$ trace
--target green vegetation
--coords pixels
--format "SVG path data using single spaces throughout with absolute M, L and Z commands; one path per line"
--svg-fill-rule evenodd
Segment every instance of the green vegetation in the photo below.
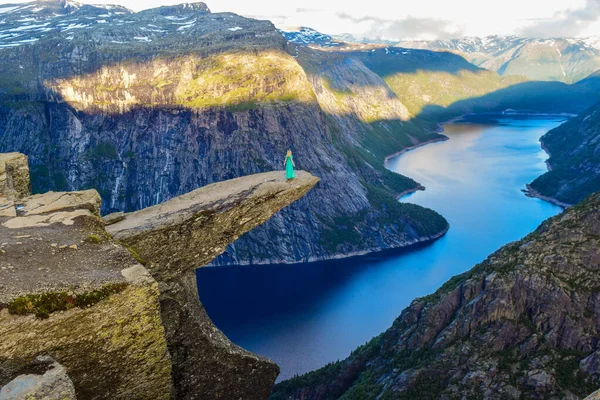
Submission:
M 387 392 L 382 398 L 382 400 L 411 400 L 415 399 L 426 400 L 437 400 L 441 398 L 441 395 L 445 387 L 444 383 L 439 376 L 426 372 L 418 374 L 407 390 L 400 393 Z
M 568 204 L 576 204 L 591 194 L 600 190 L 600 167 L 597 161 L 600 156 L 600 149 L 596 144 L 600 136 L 600 115 L 598 106 L 594 106 L 579 116 L 550 131 L 541 138 L 542 142 L 551 154 L 550 161 L 552 169 L 532 182 L 531 187 L 543 195 L 551 197 Z
M 502 78 L 493 72 L 483 70 L 477 71 L 469 71 L 463 70 L 455 73 L 440 71 L 428 71 L 418 70 L 414 73 L 399 73 L 385 76 L 384 80 L 402 101 L 413 115 L 418 115 L 428 106 L 447 107 L 461 100 L 476 98 L 525 80 L 515 77 Z
M 243 53 L 245 52 L 223 54 L 202 59 L 194 59 L 195 69 L 192 78 L 175 91 L 175 103 L 189 108 L 225 107 L 231 112 L 244 111 L 256 108 L 260 104 L 269 104 L 314 101 L 314 96 L 310 87 L 303 76 L 303 71 L 291 57 L 284 52 L 269 52 Z M 306 85 L 297 85 L 301 81 L 306 81 Z M 260 70 L 260 74 L 255 73 Z
M 94 244 L 98 244 L 102 241 L 100 237 L 99 236 L 94 234 L 90 234 L 86 239 L 86 242 Z
M 130 246 L 127 244 L 123 242 L 117 242 L 121 245 L 127 249 L 132 255 L 137 262 L 145 266 L 147 263 L 132 246 Z
M 106 159 L 111 160 L 118 158 L 118 154 L 116 149 L 114 145 L 110 143 L 102 142 L 93 147 L 86 151 L 84 157 L 88 160 L 93 161 L 97 161 Z
M 356 349 L 351 353 L 351 357 L 357 359 L 361 360 L 352 367 L 353 372 L 352 379 L 342 382 L 336 383 L 343 368 L 348 365 L 341 361 L 330 363 L 319 369 L 300 376 L 296 376 L 288 380 L 282 382 L 276 385 L 270 398 L 272 400 L 282 400 L 287 399 L 290 394 L 302 387 L 321 388 L 323 393 L 326 393 L 324 399 L 330 400 L 339 399 L 357 379 L 356 388 L 352 390 L 353 397 L 347 397 L 347 394 L 340 398 L 347 399 L 356 398 L 356 399 L 373 398 L 371 397 L 355 397 L 357 396 L 375 393 L 379 393 L 377 385 L 370 383 L 368 375 L 361 375 L 367 361 L 372 359 L 377 356 L 380 351 L 384 334 L 380 334 Z
M 34 314 L 39 318 L 47 318 L 53 313 L 59 311 L 66 311 L 73 308 L 87 308 L 105 299 L 114 294 L 122 292 L 129 285 L 125 283 L 106 284 L 102 287 L 86 293 L 77 294 L 64 292 L 51 292 L 34 295 L 23 296 L 15 299 L 6 306 L 10 314 L 21 315 Z
M 362 237 L 356 229 L 357 226 L 366 222 L 367 214 L 367 210 L 363 210 L 355 214 L 347 216 L 334 218 L 333 224 L 330 224 L 325 221 L 322 221 L 327 228 L 322 231 L 320 238 L 320 242 L 327 251 L 331 252 L 335 252 L 339 250 L 339 246 L 346 244 L 354 244 L 359 242 Z
M 597 389 L 597 385 L 593 383 L 590 376 L 579 369 L 579 360 L 583 358 L 585 354 L 577 351 L 563 350 L 556 350 L 559 356 L 555 360 L 555 372 L 556 380 L 559 386 L 583 398 Z
M 380 217 L 379 222 L 382 224 L 393 224 L 401 221 L 405 223 L 409 222 L 419 235 L 426 236 L 439 233 L 448 228 L 448 223 L 441 215 L 434 211 L 421 206 L 414 205 L 414 204 L 398 202 L 395 197 L 391 196 L 382 188 L 369 184 L 365 184 L 368 190 L 367 197 L 372 206 L 385 210 L 387 215 Z

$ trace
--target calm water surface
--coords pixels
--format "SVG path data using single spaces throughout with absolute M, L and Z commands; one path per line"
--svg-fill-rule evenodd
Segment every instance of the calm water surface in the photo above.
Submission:
M 401 311 L 416 297 L 431 293 L 451 277 L 467 270 L 506 243 L 520 238 L 533 230 L 541 221 L 560 212 L 560 208 L 541 200 L 528 198 L 520 191 L 533 179 L 546 171 L 544 162 L 546 155 L 540 148 L 539 137 L 564 121 L 564 117 L 532 117 L 480 116 L 469 120 L 445 125 L 445 133 L 450 140 L 425 146 L 391 159 L 388 168 L 408 176 L 423 184 L 427 189 L 405 197 L 400 200 L 429 207 L 443 214 L 451 225 L 449 232 L 441 239 L 430 245 L 411 250 L 333 261 L 291 265 L 202 268 L 197 273 L 200 298 L 214 322 L 233 342 L 251 351 L 272 359 L 281 366 L 280 380 L 318 368 L 329 362 L 347 357 L 352 350 L 388 328 Z

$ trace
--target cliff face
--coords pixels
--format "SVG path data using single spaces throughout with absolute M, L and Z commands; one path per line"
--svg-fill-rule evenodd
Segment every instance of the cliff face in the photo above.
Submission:
M 126 245 L 138 255 L 161 286 L 161 312 L 170 352 L 174 360 L 173 375 L 177 398 L 220 398 L 233 399 L 244 398 L 263 399 L 267 397 L 280 369 L 272 362 L 247 352 L 231 343 L 212 323 L 198 300 L 195 269 L 208 263 L 224 251 L 227 245 L 252 228 L 264 222 L 280 209 L 299 198 L 317 183 L 318 179 L 300 170 L 296 178 L 288 184 L 283 172 L 273 172 L 235 179 L 207 186 L 156 206 L 125 215 L 124 219 L 108 226 L 107 230 L 113 237 Z
M 600 190 L 600 107 L 596 105 L 572 119 L 545 134 L 541 139 L 542 144 L 550 156 L 547 162 L 549 171 L 532 182 L 530 186 L 533 195 L 544 196 L 563 205 L 571 205 L 577 203 L 594 192 Z
M 468 272 L 453 278 L 432 295 L 416 300 L 402 312 L 391 328 L 354 352 L 348 359 L 277 385 L 271 398 L 318 399 L 342 398 L 347 399 L 377 398 L 412 399 L 416 398 L 447 399 L 474 396 L 511 399 L 528 398 L 583 398 L 600 385 L 599 341 L 600 284 L 598 270 L 600 266 L 600 194 L 594 194 L 582 203 L 543 223 L 536 231 L 519 241 L 505 246 Z
M 176 398 L 266 399 L 279 371 L 275 363 L 245 351 L 231 343 L 212 323 L 199 302 L 194 270 L 208 263 L 236 239 L 306 193 L 317 183 L 318 179 L 300 170 L 295 180 L 287 183 L 282 171 L 256 175 L 210 185 L 156 206 L 133 213 L 111 217 L 107 227 L 99 216 L 101 201 L 97 191 L 59 192 L 0 200 L 5 211 L 0 216 L 0 334 L 0 388 L 29 370 L 32 362 L 38 355 L 50 356 L 64 367 L 79 398 Z M 24 155 L 10 154 L 12 161 L 26 163 Z M 17 170 L 7 178 L 25 176 Z M 12 188 L 3 188 L 2 193 L 12 193 Z M 9 384 L 7 391 L 19 385 Z
M 314 93 L 321 87 L 288 52 L 286 41 L 270 22 L 252 20 L 228 13 L 213 14 L 203 5 L 163 7 L 136 13 L 121 9 L 46 2 L 34 5 L 37 11 L 19 7 L 7 14 L 0 31 L 13 29 L 20 19 L 33 18 L 38 22 L 21 26 L 37 40 L 26 44 L 13 38 L 5 39 L 0 50 L 7 62 L 0 81 L 0 150 L 18 150 L 29 155 L 34 191 L 97 189 L 103 200 L 102 213 L 139 210 L 207 184 L 244 175 L 280 169 L 286 149 L 293 149 L 297 165 L 319 176 L 324 183 L 306 197 L 236 243 L 215 263 L 255 263 L 307 261 L 397 247 L 436 237 L 447 229 L 447 222 L 436 213 L 417 206 L 398 206 L 394 199 L 395 194 L 420 187 L 413 181 L 384 170 L 383 155 L 437 136 L 434 125 L 420 126 L 408 122 L 406 110 L 381 79 L 360 64 L 336 70 L 335 87 L 347 87 L 358 69 L 367 77 L 352 86 L 360 96 L 349 96 L 344 106 L 331 107 Z M 369 149 L 377 142 L 389 152 L 374 152 Z M 383 100 L 387 106 L 373 113 Z M 393 144 L 381 145 L 389 137 Z M 45 24 L 43 33 L 35 26 Z M 348 234 L 339 234 L 341 225 Z M 364 83 L 376 85 L 366 90 Z

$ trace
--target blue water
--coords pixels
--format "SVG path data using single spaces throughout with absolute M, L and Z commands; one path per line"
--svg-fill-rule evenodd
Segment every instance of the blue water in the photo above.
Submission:
M 392 251 L 381 254 L 334 261 L 287 265 L 204 268 L 197 273 L 200 298 L 213 321 L 234 343 L 276 361 L 281 367 L 280 380 L 318 368 L 329 362 L 347 357 L 352 350 L 388 328 L 400 313 L 414 298 L 431 293 L 451 277 L 467 270 L 504 244 L 518 239 L 535 229 L 541 221 L 560 212 L 560 208 L 541 200 L 526 197 L 521 191 L 533 179 L 546 171 L 546 154 L 540 149 L 539 136 L 563 122 L 565 117 L 479 117 L 476 122 L 459 122 L 444 125 L 449 140 L 424 146 L 394 158 L 388 162 L 388 168 L 411 177 L 427 188 L 400 199 L 434 209 L 446 217 L 452 227 L 445 236 L 432 244 L 407 251 Z

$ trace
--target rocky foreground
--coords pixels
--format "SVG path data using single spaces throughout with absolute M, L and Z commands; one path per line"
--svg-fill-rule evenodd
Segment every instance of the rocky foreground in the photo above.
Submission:
M 432 295 L 414 300 L 401 314 L 390 329 L 353 352 L 349 358 L 303 376 L 286 381 L 276 387 L 271 399 L 462 399 L 473 398 L 496 399 L 577 399 L 585 397 L 600 387 L 600 193 L 596 193 L 581 203 L 546 221 L 534 232 L 519 241 L 506 245 L 471 270 L 450 280 Z
M 104 221 L 99 217 L 101 200 L 96 190 L 30 195 L 26 156 L 14 153 L 0 156 L 0 338 L 0 398 L 22 398 L 59 390 L 60 398 L 101 399 L 158 399 L 175 398 L 263 399 L 267 397 L 279 371 L 278 365 L 233 345 L 210 321 L 198 299 L 194 270 L 206 264 L 224 251 L 227 245 L 309 191 L 319 180 L 300 170 L 295 180 L 287 183 L 282 172 L 264 173 L 210 185 L 158 205 L 130 214 L 111 215 Z

